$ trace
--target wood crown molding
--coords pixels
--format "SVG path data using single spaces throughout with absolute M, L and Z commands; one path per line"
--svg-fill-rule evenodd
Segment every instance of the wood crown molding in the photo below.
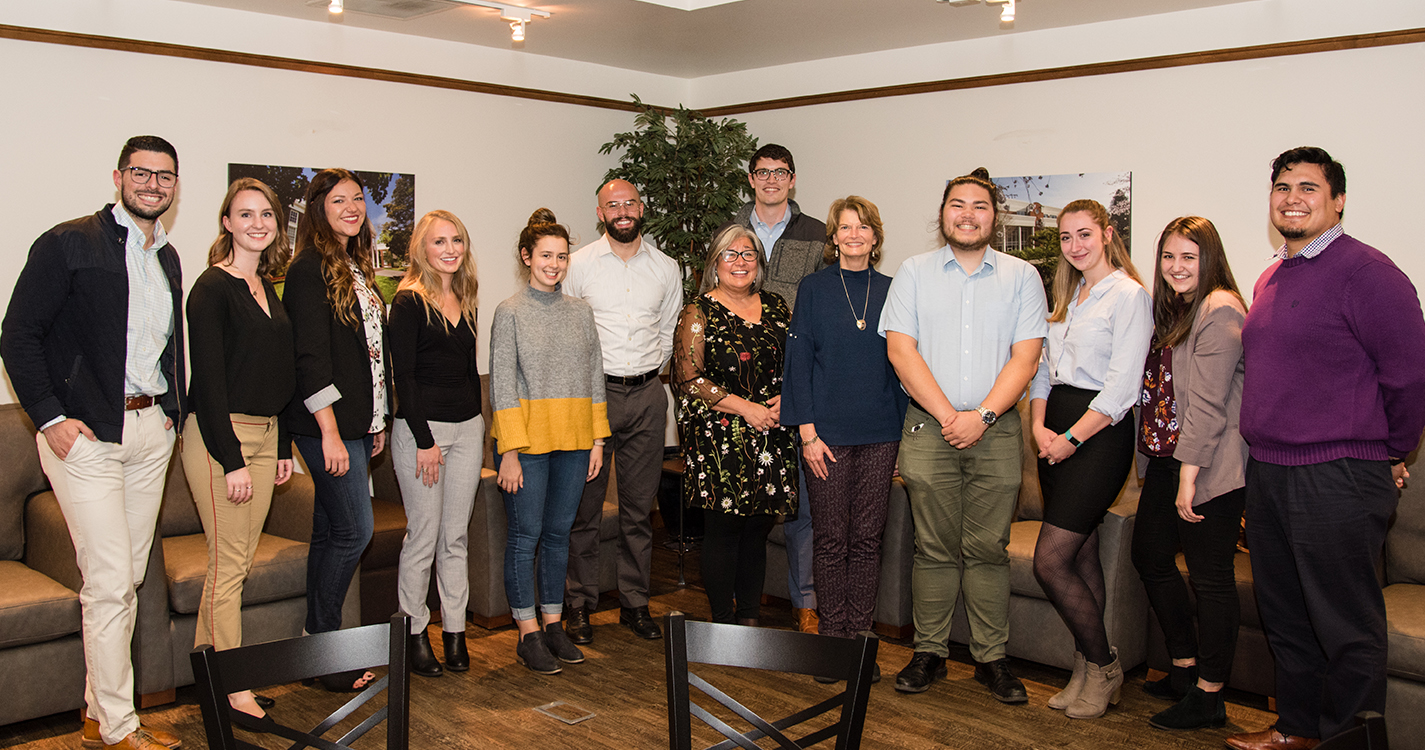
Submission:
M 960 78 L 816 94 L 709 108 L 700 111 L 711 118 L 762 111 L 880 98 L 1197 65 L 1418 43 L 1425 42 L 1425 28 L 1411 29 L 1214 50 Z M 0 24 L 0 38 L 156 55 L 389 82 L 625 111 L 638 111 L 633 102 L 430 75 L 166 43 Z M 657 109 L 671 111 L 670 107 L 654 105 Z

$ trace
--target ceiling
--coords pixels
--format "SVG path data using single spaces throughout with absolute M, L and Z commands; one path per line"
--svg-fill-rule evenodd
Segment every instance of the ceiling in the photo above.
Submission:
M 998 6 L 977 5 L 957 7 L 932 0 L 728 0 L 712 6 L 705 0 L 504 0 L 509 3 L 551 12 L 552 18 L 536 18 L 529 24 L 526 42 L 512 43 L 509 26 L 498 19 L 499 11 L 440 0 L 345 0 L 348 11 L 338 17 L 328 13 L 325 0 L 183 0 L 201 4 L 519 51 L 677 77 L 691 78 L 790 63 L 984 37 L 991 37 L 1250 1 L 1246 0 L 1019 0 L 1013 28 L 1000 28 Z M 356 12 L 373 4 L 391 9 L 406 7 L 423 14 L 403 20 Z

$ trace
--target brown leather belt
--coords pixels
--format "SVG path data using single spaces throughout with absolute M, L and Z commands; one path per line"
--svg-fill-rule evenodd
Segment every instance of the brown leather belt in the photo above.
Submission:
M 153 396 L 147 395 L 138 395 L 134 396 L 127 396 L 125 400 L 125 410 L 137 410 L 147 408 L 157 403 L 157 399 Z
M 642 375 L 626 377 L 622 376 L 606 375 L 606 382 L 613 384 L 618 384 L 627 387 L 634 387 L 639 386 L 653 379 L 658 377 L 659 372 L 658 368 Z

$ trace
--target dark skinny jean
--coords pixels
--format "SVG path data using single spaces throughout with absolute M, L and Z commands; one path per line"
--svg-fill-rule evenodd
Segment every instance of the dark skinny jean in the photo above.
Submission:
M 709 600 L 713 623 L 732 623 L 740 619 L 759 619 L 760 603 L 765 576 L 767 539 L 776 521 L 776 515 L 761 514 L 742 516 L 706 508 L 704 512 L 705 532 L 700 557 L 703 584 Z
M 1228 492 L 1193 508 L 1204 520 L 1192 524 L 1180 518 L 1175 505 L 1181 462 L 1171 457 L 1150 457 L 1137 512 L 1132 547 L 1132 558 L 1164 634 L 1169 656 L 1174 659 L 1197 658 L 1199 677 L 1208 682 L 1227 682 L 1235 652 L 1240 613 L 1234 570 L 1236 546 L 1245 504 L 1245 487 Z M 1195 614 L 1175 559 L 1180 548 L 1184 554 L 1197 603 Z

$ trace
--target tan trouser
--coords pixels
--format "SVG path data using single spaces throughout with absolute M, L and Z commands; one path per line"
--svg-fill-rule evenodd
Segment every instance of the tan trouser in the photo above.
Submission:
M 206 536 L 209 558 L 195 635 L 195 647 L 212 644 L 217 651 L 242 646 L 241 607 L 244 583 L 250 571 L 264 523 L 271 505 L 278 453 L 278 418 L 230 414 L 231 422 L 252 480 L 252 497 L 247 503 L 235 504 L 227 498 L 226 475 L 222 467 L 208 452 L 195 415 L 190 415 L 186 423 L 181 454 L 186 477 Z
M 63 461 L 54 454 L 42 432 L 37 437 L 39 456 L 69 528 L 83 582 L 80 593 L 85 661 L 87 715 L 98 720 L 102 741 L 114 745 L 140 727 L 135 709 L 131 643 L 137 615 L 136 588 L 143 582 L 162 500 L 166 472 L 175 437 L 173 430 L 163 428 L 167 417 L 159 406 L 125 412 L 121 444 L 92 441 L 80 434 Z

